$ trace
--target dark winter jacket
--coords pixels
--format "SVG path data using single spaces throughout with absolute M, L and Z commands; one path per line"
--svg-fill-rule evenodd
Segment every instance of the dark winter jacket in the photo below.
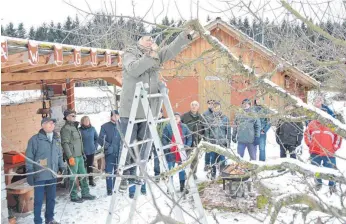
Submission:
M 269 114 L 269 112 L 265 107 L 261 106 L 257 106 L 253 109 L 258 113 L 260 119 L 261 127 L 261 132 L 262 130 L 265 134 L 270 129 L 271 125 L 269 119 L 261 116 L 265 116 Z
M 201 141 L 202 137 L 204 134 L 204 125 L 205 121 L 201 115 L 202 114 L 196 113 L 198 114 L 193 114 L 191 111 L 186 113 L 181 116 L 181 122 L 187 125 L 189 129 L 192 134 L 192 145 L 193 147 L 197 146 L 200 141 Z
M 231 141 L 232 134 L 231 132 L 230 121 L 228 117 L 227 116 L 220 113 L 219 114 L 213 113 L 213 117 L 209 122 L 210 128 L 206 129 L 206 133 L 205 135 L 207 140 L 211 143 L 220 145 L 226 147 L 228 147 Z
M 192 145 L 192 136 L 187 125 L 180 122 L 178 125 L 181 125 L 182 129 L 183 136 L 182 137 L 184 146 L 187 147 L 191 147 Z M 173 132 L 172 128 L 170 124 L 167 124 L 163 130 L 162 143 L 163 146 L 171 144 L 172 136 L 173 136 Z M 175 155 L 171 153 L 170 154 L 170 149 L 165 149 L 164 152 L 165 153 L 167 162 L 171 162 L 175 161 Z
M 63 161 L 62 154 L 62 149 L 60 140 L 57 133 L 54 132 L 52 142 L 50 142 L 45 132 L 41 129 L 38 134 L 34 135 L 28 142 L 26 153 L 26 167 L 27 173 L 37 172 L 37 173 L 30 175 L 34 175 L 34 181 L 48 180 L 56 178 L 56 177 L 51 171 L 47 170 L 42 171 L 38 173 L 37 171 L 44 169 L 43 166 L 52 170 L 56 173 L 60 170 L 61 171 L 65 169 L 65 165 Z M 41 165 L 40 166 L 31 162 L 31 160 Z
M 204 135 L 206 138 L 207 139 L 206 133 L 207 134 L 206 130 L 210 128 L 209 127 L 211 121 L 213 117 L 213 112 L 212 110 L 208 108 L 202 115 L 206 123 L 204 124 L 205 130 Z
M 82 156 L 84 152 L 83 147 L 82 137 L 80 132 L 78 128 L 79 122 L 72 122 L 66 121 L 65 125 L 61 128 L 60 132 L 62 145 L 65 155 L 68 158 Z
M 79 129 L 82 136 L 83 146 L 85 155 L 90 155 L 95 154 L 96 149 L 97 151 L 98 143 L 98 135 L 96 130 L 93 126 L 89 126 L 87 127 L 83 126 L 79 128 Z
M 254 109 L 250 109 L 245 111 L 244 110 L 245 114 L 237 114 L 234 122 L 236 126 L 233 130 L 232 138 L 236 138 L 238 143 L 246 143 L 244 144 L 250 143 L 254 143 L 255 137 L 260 137 L 261 126 L 260 119 L 252 117 L 246 114 L 250 112 L 254 113 Z
M 118 156 L 119 156 L 121 147 L 121 143 L 122 143 L 120 134 L 118 128 L 120 129 L 120 125 L 119 122 L 115 123 L 114 123 L 110 121 L 106 123 L 101 126 L 100 134 L 98 139 L 98 143 L 103 147 L 104 147 L 104 151 L 105 155 L 114 154 Z
M 289 145 L 297 147 L 301 144 L 303 137 L 304 130 L 303 123 L 301 122 L 286 122 L 282 120 L 279 120 L 278 123 L 276 131 L 276 140 L 279 145 Z M 294 115 L 292 116 L 297 116 L 295 115 Z
M 172 59 L 178 55 L 183 49 L 185 45 L 189 43 L 192 38 L 184 32 L 181 32 L 176 38 L 173 42 L 159 50 L 158 55 L 158 59 L 152 57 L 142 52 L 140 48 L 137 46 L 125 50 L 123 57 L 123 63 L 122 88 L 120 106 L 120 117 L 129 117 L 137 81 L 138 82 L 141 82 L 149 84 L 150 94 L 158 93 L 159 89 L 159 71 L 162 64 L 167 61 Z M 139 105 L 136 117 L 137 119 L 141 119 L 145 118 L 143 108 L 143 107 Z M 159 99 L 155 98 L 150 100 L 151 108 L 157 108 L 158 100 Z

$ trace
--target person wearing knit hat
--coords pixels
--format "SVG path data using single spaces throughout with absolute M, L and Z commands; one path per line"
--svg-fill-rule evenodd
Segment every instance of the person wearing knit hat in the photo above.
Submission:
M 72 174 L 87 174 L 85 167 L 85 156 L 83 146 L 82 136 L 78 128 L 79 124 L 76 120 L 76 111 L 68 109 L 64 111 L 65 125 L 61 128 L 60 133 L 61 137 L 62 147 L 67 158 L 69 167 Z M 76 181 L 76 177 L 72 176 L 70 178 L 70 185 L 71 189 L 70 198 L 72 202 L 81 203 L 85 200 L 94 200 L 96 197 L 90 194 L 90 190 L 87 181 L 87 177 L 82 177 L 78 178 L 80 183 L 81 191 L 81 197 L 78 196 L 77 186 Z
M 251 101 L 248 99 L 243 99 L 242 104 L 243 112 L 236 114 L 235 121 L 234 120 L 235 126 L 232 135 L 232 142 L 237 143 L 238 141 L 237 151 L 240 156 L 244 157 L 245 150 L 247 147 L 251 160 L 256 160 L 257 156 L 257 147 L 256 147 L 259 143 L 261 127 L 260 119 L 255 117 L 255 115 L 251 115 L 251 113 L 255 113 L 254 109 L 251 106 Z

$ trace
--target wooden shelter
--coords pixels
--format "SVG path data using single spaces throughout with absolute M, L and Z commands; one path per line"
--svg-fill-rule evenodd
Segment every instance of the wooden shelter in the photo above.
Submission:
M 34 41 L 7 37 L 1 37 L 1 85 L 2 91 L 42 89 L 42 82 L 47 85 L 51 85 L 66 86 L 69 108 L 74 108 L 73 96 L 74 82 L 83 81 L 97 79 L 103 79 L 110 83 L 121 86 L 121 62 L 120 51 L 113 50 L 82 47 L 52 43 Z

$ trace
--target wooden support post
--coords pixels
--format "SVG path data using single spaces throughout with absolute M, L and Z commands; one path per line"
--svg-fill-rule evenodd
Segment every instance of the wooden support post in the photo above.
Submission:
M 74 80 L 67 79 L 66 81 L 66 85 L 67 101 L 67 107 L 68 109 L 72 109 L 72 111 L 75 107 L 74 94 Z

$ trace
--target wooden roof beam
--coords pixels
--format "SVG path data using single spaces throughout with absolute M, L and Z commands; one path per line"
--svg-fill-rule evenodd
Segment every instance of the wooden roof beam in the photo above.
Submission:
M 2 82 L 28 81 L 35 80 L 57 80 L 70 78 L 89 78 L 93 79 L 104 78 L 110 78 L 121 77 L 121 72 L 47 72 L 27 73 L 23 73 L 19 72 L 17 73 L 3 73 L 2 76 Z

